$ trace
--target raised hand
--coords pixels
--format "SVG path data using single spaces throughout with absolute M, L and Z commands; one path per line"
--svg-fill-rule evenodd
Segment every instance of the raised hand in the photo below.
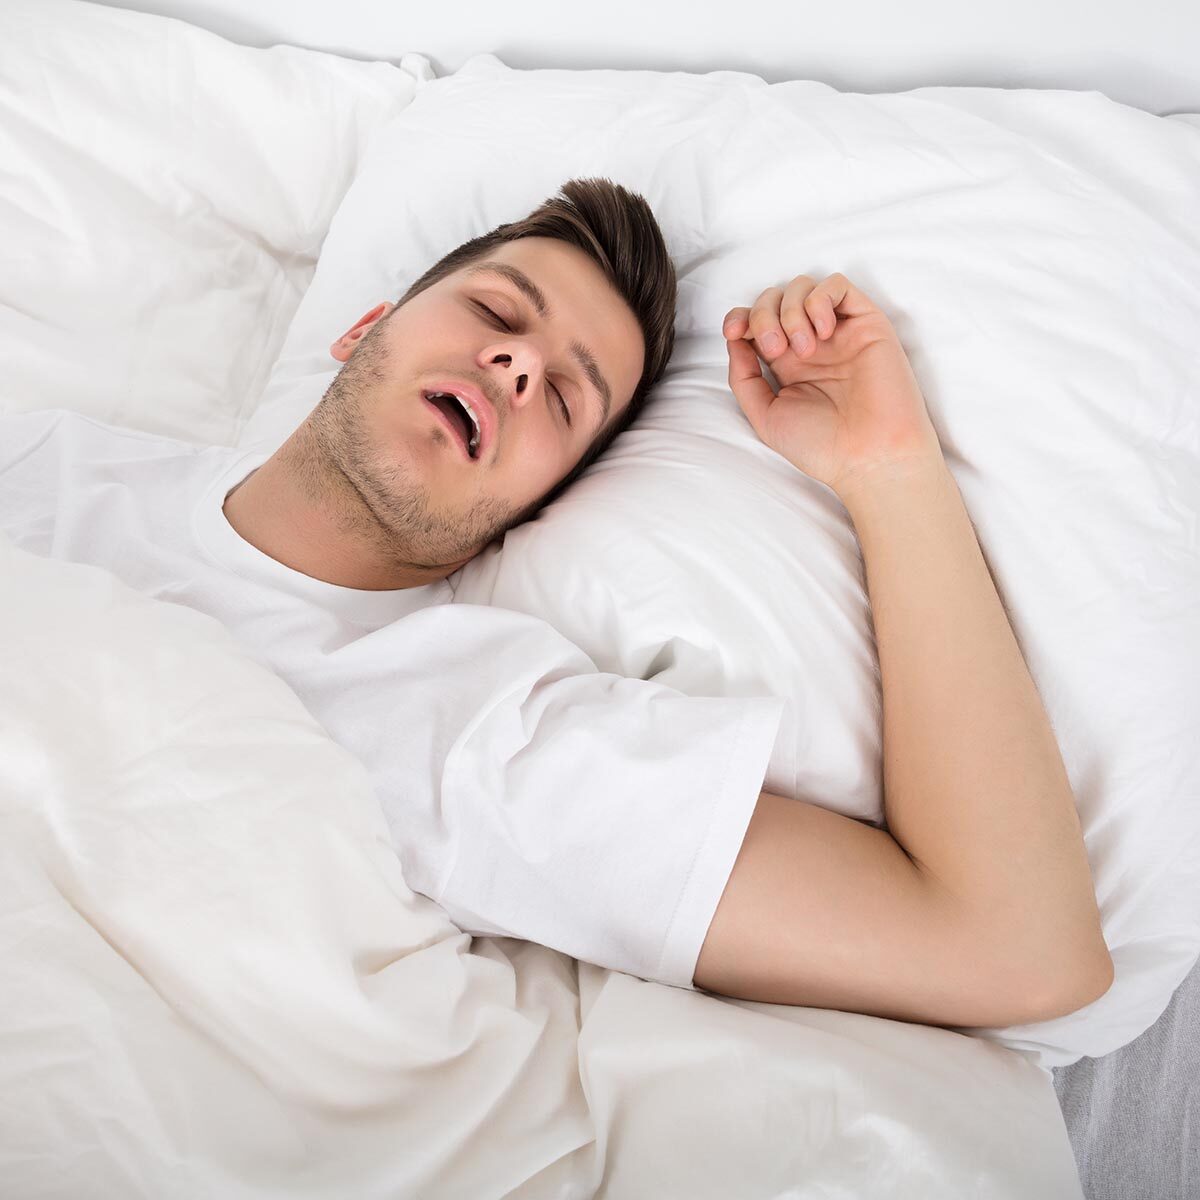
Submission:
M 841 494 L 877 470 L 900 470 L 942 459 L 941 446 L 908 359 L 888 318 L 843 275 L 835 272 L 820 282 L 799 274 L 785 288 L 765 288 L 753 306 L 730 309 L 723 326 L 729 358 L 729 384 L 758 438 L 801 470 Z M 759 358 L 767 363 L 781 388 L 777 395 L 762 374 Z

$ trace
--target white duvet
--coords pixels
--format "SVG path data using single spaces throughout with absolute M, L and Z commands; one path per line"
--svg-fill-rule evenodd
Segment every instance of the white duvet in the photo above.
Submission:
M 516 939 L 471 939 L 405 883 L 363 767 L 332 742 L 279 679 L 249 659 L 213 618 L 132 592 L 102 569 L 34 557 L 0 541 L 0 680 L 0 1194 L 19 1198 L 288 1197 L 416 1198 L 728 1197 L 1066 1198 L 1081 1195 L 1056 1100 L 1044 1072 L 1021 1055 L 950 1031 L 850 1014 L 733 1001 L 640 981 Z

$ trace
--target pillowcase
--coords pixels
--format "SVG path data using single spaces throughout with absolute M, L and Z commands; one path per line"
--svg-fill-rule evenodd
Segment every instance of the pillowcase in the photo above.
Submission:
M 116 424 L 208 443 L 235 444 L 242 422 L 257 402 L 296 306 L 309 281 L 328 225 L 374 129 L 405 106 L 434 72 L 422 55 L 404 55 L 400 65 L 365 63 L 287 46 L 251 50 L 174 19 L 68 0 L 9 0 L 0 14 L 0 309 L 0 367 L 4 379 L 3 412 L 64 406 Z
M 340 208 L 247 439 L 277 445 L 316 403 L 338 369 L 328 345 L 381 299 L 396 298 L 437 259 L 468 238 L 526 214 L 570 177 L 605 175 L 645 195 L 662 224 L 680 279 L 676 354 L 643 415 L 563 497 L 452 576 L 457 602 L 494 604 L 541 616 L 587 652 L 601 670 L 666 682 L 691 695 L 781 695 L 789 702 L 764 786 L 882 825 L 881 693 L 865 575 L 852 522 L 835 495 L 758 441 L 729 390 L 722 315 L 798 275 L 846 274 L 887 313 L 903 342 L 1062 751 L 1077 801 L 1117 980 L 1106 996 L 1072 1016 L 1016 1028 L 971 1031 L 1058 1065 L 1116 1050 L 1153 1024 L 1200 951 L 1200 756 L 1193 725 L 1200 703 L 1199 431 L 1193 332 L 1200 324 L 1200 136 L 1194 126 L 1130 109 L 1093 92 L 931 87 L 887 95 L 844 94 L 816 81 L 773 84 L 740 72 L 510 70 L 491 54 L 429 84 L 375 142 Z

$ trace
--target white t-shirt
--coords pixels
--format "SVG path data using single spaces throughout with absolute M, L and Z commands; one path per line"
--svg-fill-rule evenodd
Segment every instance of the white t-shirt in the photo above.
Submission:
M 776 698 L 694 698 L 658 683 L 600 672 L 588 656 L 539 618 L 499 608 L 455 603 L 448 581 L 398 591 L 366 591 L 335 586 L 294 571 L 258 551 L 235 532 L 223 514 L 224 497 L 268 456 L 113 428 L 78 414 L 54 410 L 0 417 L 0 527 L 16 544 L 37 554 L 102 566 L 139 592 L 200 610 L 219 619 L 252 656 L 284 679 L 334 739 L 358 757 L 372 775 L 409 886 L 436 901 L 464 932 L 530 940 L 599 965 L 686 989 L 763 784 L 785 702 Z

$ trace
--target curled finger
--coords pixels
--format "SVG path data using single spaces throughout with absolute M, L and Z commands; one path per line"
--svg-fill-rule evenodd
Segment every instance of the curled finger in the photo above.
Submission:
M 769 363 L 776 359 L 788 349 L 788 342 L 781 325 L 780 309 L 785 289 L 778 287 L 769 287 L 763 291 L 753 306 L 749 315 L 750 333 L 760 356 Z
M 859 316 L 878 311 L 870 299 L 841 273 L 833 273 L 822 280 L 806 298 L 805 306 L 820 337 L 827 338 L 833 333 L 839 316 L 844 317 Z
M 723 332 L 726 339 L 743 337 L 748 332 L 750 308 L 746 306 L 739 306 L 728 311 L 723 322 Z
M 781 320 L 783 331 L 798 358 L 810 354 L 816 346 L 816 332 L 805 306 L 805 300 L 817 286 L 816 281 L 807 275 L 798 275 L 788 285 L 781 302 Z

